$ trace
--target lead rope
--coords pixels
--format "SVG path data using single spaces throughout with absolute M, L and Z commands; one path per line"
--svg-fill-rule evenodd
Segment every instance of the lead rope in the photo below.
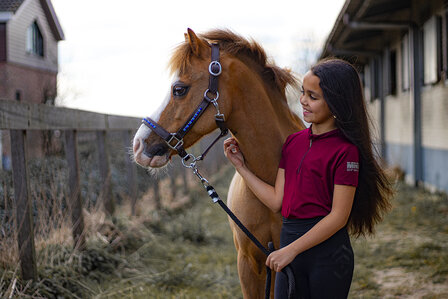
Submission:
M 201 160 L 202 155 L 196 158 L 191 154 L 188 156 L 193 157 L 193 161 L 188 165 L 185 164 L 185 159 L 182 159 L 182 163 L 184 167 L 192 169 L 193 173 L 198 177 L 202 184 L 204 188 L 214 203 L 218 203 L 221 207 L 235 223 L 258 248 L 267 256 L 275 250 L 273 243 L 271 242 L 268 243 L 268 248 L 265 248 L 260 242 L 241 222 L 237 217 L 220 198 L 213 186 L 200 174 L 196 164 L 197 161 Z M 295 285 L 295 281 L 293 272 L 289 264 L 281 270 L 287 276 L 288 282 L 288 298 L 290 299 L 294 298 Z M 266 265 L 266 271 L 265 298 L 268 299 L 270 298 L 271 279 L 271 269 Z

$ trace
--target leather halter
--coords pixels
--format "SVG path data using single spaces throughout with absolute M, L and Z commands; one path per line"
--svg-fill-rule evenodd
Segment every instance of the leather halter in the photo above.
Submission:
M 203 99 L 181 128 L 176 133 L 170 133 L 149 117 L 143 118 L 142 122 L 155 133 L 164 140 L 169 147 L 177 152 L 183 160 L 188 160 L 191 155 L 186 152 L 183 145 L 184 143 L 183 138 L 190 130 L 206 109 L 212 102 L 218 112 L 215 115 L 215 121 L 221 132 L 217 139 L 212 144 L 201 156 L 202 159 L 211 147 L 214 145 L 218 139 L 226 135 L 228 131 L 227 127 L 226 127 L 224 114 L 220 113 L 217 101 L 219 97 L 218 86 L 218 77 L 222 71 L 222 67 L 219 61 L 219 48 L 218 44 L 214 43 L 211 46 L 211 61 L 208 68 L 210 75 L 208 88 L 204 93 Z

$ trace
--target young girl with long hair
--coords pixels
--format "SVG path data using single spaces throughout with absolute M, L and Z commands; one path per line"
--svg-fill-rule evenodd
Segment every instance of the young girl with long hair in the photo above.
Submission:
M 303 110 L 303 119 L 312 125 L 309 128 L 288 136 L 283 146 L 275 186 L 271 186 L 254 175 L 246 166 L 236 139 L 231 137 L 224 142 L 224 150 L 225 154 L 256 196 L 274 212 L 281 212 L 283 219 L 280 244 L 280 248 L 269 255 L 265 264 L 277 272 L 275 288 L 275 298 L 287 298 L 287 279 L 281 271 L 286 265 L 291 264 L 296 282 L 296 293 L 300 294 L 300 298 L 346 298 L 351 284 L 354 266 L 353 252 L 350 242 L 349 233 L 358 236 L 373 233 L 375 224 L 381 220 L 383 215 L 390 207 L 389 200 L 393 193 L 390 183 L 375 158 L 369 126 L 369 121 L 358 71 L 349 63 L 339 59 L 329 59 L 318 62 L 304 77 L 300 100 Z

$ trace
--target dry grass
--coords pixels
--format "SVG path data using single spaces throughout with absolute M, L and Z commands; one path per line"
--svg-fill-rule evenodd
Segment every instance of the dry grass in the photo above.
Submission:
M 12 231 L 14 215 L 12 211 L 11 194 L 3 188 L 0 225 L 0 298 L 242 298 L 236 267 L 236 256 L 226 214 L 218 206 L 213 204 L 197 182 L 193 184 L 187 193 L 179 192 L 172 196 L 169 179 L 160 184 L 162 210 L 156 211 L 153 190 L 142 192 L 136 208 L 137 216 L 130 216 L 130 202 L 122 202 L 114 218 L 107 218 L 98 204 L 97 178 L 90 173 L 84 173 L 83 190 L 90 199 L 84 212 L 87 231 L 87 249 L 81 253 L 72 249 L 71 228 L 67 211 L 57 208 L 65 205 L 66 191 L 64 186 L 42 181 L 33 184 L 36 219 L 36 244 L 39 278 L 35 283 L 20 281 L 15 237 Z M 393 210 L 379 226 L 375 237 L 353 240 L 356 268 L 349 298 L 448 298 L 448 200 L 446 194 L 434 194 L 399 184 Z M 223 167 L 215 177 L 208 176 L 222 198 L 226 198 L 227 188 L 233 172 L 231 168 Z M 56 160 L 54 170 L 64 166 L 63 162 Z M 180 179 L 176 184 L 180 191 L 183 183 Z M 42 164 L 35 167 L 42 173 Z M 39 185 L 50 187 L 45 189 L 38 189 Z M 189 177 L 189 183 L 195 178 Z
M 433 194 L 403 185 L 398 185 L 398 191 L 392 211 L 379 226 L 375 237 L 371 238 L 355 240 L 354 245 L 356 263 L 354 280 L 351 292 L 351 298 L 448 298 L 448 199 L 446 194 Z

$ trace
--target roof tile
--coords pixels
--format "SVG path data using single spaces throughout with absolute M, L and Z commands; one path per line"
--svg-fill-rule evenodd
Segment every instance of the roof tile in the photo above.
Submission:
M 0 0 L 0 11 L 13 12 L 17 11 L 17 10 L 24 1 L 25 0 Z

